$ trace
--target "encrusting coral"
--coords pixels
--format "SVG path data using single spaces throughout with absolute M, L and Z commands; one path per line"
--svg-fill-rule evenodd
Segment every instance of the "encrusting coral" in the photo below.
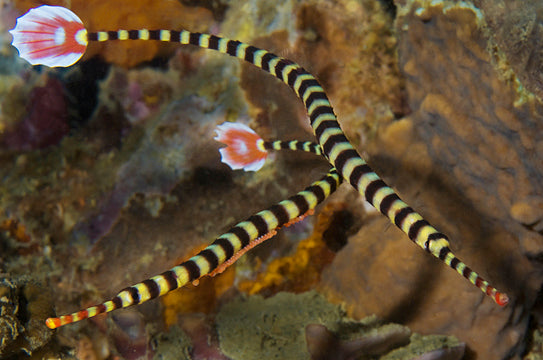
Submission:
M 235 267 L 231 267 L 222 273 L 221 276 L 214 278 L 207 277 L 199 280 L 197 285 L 191 285 L 187 287 L 186 291 L 178 291 L 170 293 L 162 297 L 161 301 L 164 307 L 163 312 L 164 324 L 168 327 L 178 323 L 178 316 L 182 314 L 201 313 L 206 314 L 214 312 L 217 306 L 217 302 L 224 293 L 233 286 L 235 278 Z M 199 246 L 192 254 L 196 254 L 198 251 L 203 249 L 203 246 Z
M 39 350 L 50 341 L 53 336 L 39 319 L 48 316 L 53 312 L 53 303 L 49 293 L 42 287 L 25 278 L 12 279 L 2 276 L 0 280 L 0 357 L 7 359 L 34 355 L 36 359 L 42 356 L 50 355 L 50 352 Z
M 414 334 L 406 327 L 398 324 L 388 324 L 371 317 L 358 321 L 348 318 L 340 308 L 329 303 L 320 295 L 312 290 L 301 294 L 279 293 L 267 299 L 257 295 L 235 299 L 222 307 L 217 316 L 217 329 L 222 351 L 233 360 L 242 360 L 260 359 L 264 353 L 268 358 L 327 360 L 342 360 L 371 357 L 384 360 L 401 359 L 413 359 L 417 356 L 429 355 L 434 352 L 432 359 L 461 359 L 464 353 L 464 346 L 453 337 L 441 336 L 437 337 Z M 453 352 L 447 353 L 447 348 L 456 348 Z M 436 353 L 440 350 L 445 350 L 441 356 Z
M 313 231 L 309 237 L 300 241 L 292 255 L 282 257 L 275 259 L 268 264 L 263 272 L 259 274 L 254 280 L 247 280 L 239 283 L 238 288 L 249 294 L 272 294 L 281 291 L 286 291 L 298 293 L 307 291 L 313 288 L 319 283 L 323 269 L 332 262 L 336 251 L 340 249 L 344 244 L 341 239 L 346 240 L 348 233 L 353 232 L 351 221 L 342 219 L 341 217 L 350 219 L 353 215 L 348 208 L 346 203 L 334 201 L 326 204 L 316 216 L 316 222 L 313 226 Z M 326 238 L 330 239 L 333 243 L 327 244 Z M 334 233 L 328 236 L 327 233 Z

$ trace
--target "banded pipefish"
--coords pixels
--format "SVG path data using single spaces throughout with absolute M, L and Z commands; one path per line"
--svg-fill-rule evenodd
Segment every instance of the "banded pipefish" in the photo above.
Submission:
M 159 275 L 123 290 L 111 300 L 70 315 L 47 319 L 46 323 L 51 329 L 119 308 L 138 304 L 161 295 L 211 273 L 254 240 L 265 235 L 305 214 L 326 198 L 337 187 L 341 178 L 349 182 L 361 195 L 419 246 L 441 260 L 502 306 L 508 303 L 508 296 L 496 289 L 453 254 L 446 236 L 433 227 L 419 214 L 404 202 L 399 197 L 369 166 L 347 139 L 337 120 L 330 102 L 318 80 L 298 64 L 267 51 L 236 40 L 231 40 L 208 34 L 196 33 L 185 30 L 155 30 L 143 29 L 88 32 L 77 15 L 65 8 L 44 5 L 29 11 L 18 19 L 15 28 L 10 31 L 13 37 L 13 44 L 19 51 L 20 55 L 32 64 L 43 64 L 49 66 L 70 66 L 81 58 L 89 42 L 94 41 L 100 42 L 119 40 L 151 40 L 180 43 L 218 51 L 246 61 L 276 77 L 289 86 L 302 101 L 307 110 L 312 128 L 323 155 L 333 167 L 325 177 L 311 185 L 305 190 L 282 202 L 256 214 L 235 226 L 228 232 L 220 236 L 208 247 L 187 261 Z

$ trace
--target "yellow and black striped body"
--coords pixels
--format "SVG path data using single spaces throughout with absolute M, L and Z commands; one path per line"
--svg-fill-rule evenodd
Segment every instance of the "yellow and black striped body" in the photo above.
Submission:
M 279 141 L 264 141 L 263 145 L 266 150 L 298 150 L 306 152 L 313 153 L 317 155 L 322 155 L 321 149 L 319 145 L 313 142 L 307 141 L 300 141 L 296 140 L 288 141 L 283 141 L 277 140 Z
M 269 52 L 241 42 L 218 37 L 214 35 L 195 33 L 184 30 L 179 31 L 142 29 L 94 32 L 88 32 L 88 41 L 135 40 L 156 40 L 189 44 L 218 51 L 246 61 L 270 73 L 291 87 L 305 105 L 313 130 L 323 154 L 337 171 L 333 170 L 323 179 L 291 198 L 253 216 L 234 227 L 230 231 L 216 239 L 214 243 L 186 262 L 162 274 L 121 291 L 114 299 L 105 303 L 71 315 L 47 320 L 48 326 L 53 328 L 107 311 L 140 303 L 168 292 L 211 272 L 252 240 L 264 235 L 283 225 L 313 208 L 333 191 L 340 181 L 338 175 L 349 182 L 366 200 L 387 217 L 415 243 L 444 262 L 502 306 L 508 302 L 507 295 L 498 291 L 461 261 L 452 253 L 446 236 L 439 232 L 403 201 L 369 166 L 348 141 L 338 122 L 328 98 L 316 79 L 298 64 Z

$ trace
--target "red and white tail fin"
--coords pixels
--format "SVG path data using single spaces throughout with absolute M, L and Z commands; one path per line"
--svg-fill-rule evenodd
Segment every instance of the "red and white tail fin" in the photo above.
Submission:
M 78 16 L 64 7 L 44 5 L 33 9 L 17 19 L 15 28 L 9 31 L 13 38 L 12 45 L 17 48 L 21 57 L 34 65 L 42 64 L 52 67 L 64 67 L 72 65 L 81 58 L 85 51 L 88 43 L 86 30 Z
M 242 123 L 226 122 L 216 127 L 217 136 L 214 139 L 227 145 L 226 147 L 219 149 L 222 161 L 233 169 L 242 169 L 246 171 L 257 171 L 263 166 L 268 154 L 264 146 L 264 140 L 259 137 L 254 131 Z

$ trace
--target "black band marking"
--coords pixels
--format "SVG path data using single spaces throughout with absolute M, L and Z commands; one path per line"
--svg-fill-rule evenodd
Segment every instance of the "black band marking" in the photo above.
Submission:
M 158 284 L 154 281 L 150 279 L 146 279 L 148 280 L 144 280 L 142 283 L 147 289 L 150 295 L 150 299 L 158 297 L 160 293 L 160 290 Z
M 249 234 L 242 228 L 238 226 L 235 226 L 229 231 L 238 237 L 242 245 L 242 248 L 248 245 L 251 240 Z
M 327 129 L 335 129 L 336 125 L 335 121 L 331 120 L 325 120 L 320 122 L 320 123 L 315 130 L 315 135 L 316 135 L 319 140 Z M 325 114 L 323 113 L 333 114 L 331 108 L 327 107 L 319 107 L 319 108 L 315 110 L 319 110 L 319 114 L 318 112 L 314 117 L 310 116 L 312 122 L 316 119 L 318 115 Z M 313 114 L 317 111 L 315 111 L 311 114 Z
M 394 193 L 392 193 L 384 197 L 380 205 L 380 210 L 382 214 L 387 215 L 392 205 L 396 200 L 400 200 L 398 196 Z
M 363 176 L 369 173 L 372 173 L 373 171 L 369 165 L 365 164 L 364 165 L 356 166 L 353 170 L 350 176 L 349 181 L 356 189 L 360 180 Z
M 337 188 L 338 184 L 336 180 L 331 176 L 328 176 L 325 180 L 330 186 L 330 193 L 333 193 Z M 335 171 L 330 173 L 333 174 L 337 175 L 337 172 Z
M 140 296 L 139 292 L 137 288 L 133 286 L 123 289 L 129 293 L 132 300 L 131 306 L 133 304 L 139 304 L 140 302 Z
M 149 39 L 152 40 L 159 40 L 161 39 L 160 34 L 161 34 L 161 30 L 149 30 Z
M 168 291 L 170 291 L 176 289 L 178 286 L 177 279 L 177 275 L 171 270 L 170 270 L 163 272 L 161 275 L 168 285 Z
M 306 100 L 305 104 L 306 108 L 309 108 L 313 101 L 318 100 L 327 100 L 328 102 L 328 99 L 326 95 L 323 91 L 313 91 L 308 97 Z
M 204 257 L 209 264 L 210 266 L 210 271 L 211 271 L 217 268 L 219 264 L 219 260 L 216 254 L 211 250 L 207 248 L 203 250 L 197 255 Z
M 451 251 L 448 247 L 444 247 L 440 249 L 439 256 L 439 260 L 440 258 L 443 262 L 445 260 L 447 256 Z
M 343 169 L 346 164 L 349 160 L 357 157 L 357 152 L 353 149 L 346 149 L 348 150 L 343 150 L 337 157 L 335 161 L 335 166 L 337 170 L 343 171 Z
M 326 153 L 330 153 L 333 147 L 337 144 L 345 142 L 349 142 L 343 134 L 336 134 L 331 136 L 330 136 L 322 146 L 323 149 Z
M 193 281 L 199 278 L 200 276 L 200 269 L 197 264 L 194 261 L 190 260 L 182 264 L 187 271 L 189 275 L 189 281 Z
M 214 35 L 211 35 L 208 40 L 208 47 L 209 49 L 218 50 L 220 41 L 220 38 Z
M 282 59 L 276 64 L 275 69 L 275 73 L 276 77 L 282 80 L 284 79 L 283 76 L 283 71 L 286 66 L 292 64 L 292 62 L 286 59 Z
M 189 44 L 195 45 L 198 46 L 200 45 L 201 34 L 199 33 L 190 33 L 189 38 Z
M 250 222 L 255 226 L 258 232 L 258 237 L 259 237 L 263 236 L 269 232 L 268 225 L 264 219 L 259 215 L 253 215 L 247 220 Z
M 309 205 L 306 200 L 302 195 L 295 195 L 289 199 L 296 205 L 299 210 L 299 215 L 297 216 L 300 216 L 306 213 L 309 209 Z
M 113 303 L 115 307 L 115 309 L 122 308 L 122 299 L 118 296 L 115 297 L 111 300 Z
M 239 41 L 235 40 L 229 40 L 227 44 L 226 51 L 226 53 L 232 56 L 236 56 L 238 47 L 241 43 Z
M 302 73 L 301 68 L 297 66 L 296 68 L 292 68 L 288 75 L 287 76 L 287 83 L 291 88 L 295 88 L 294 87 L 295 82 L 298 77 Z
M 279 227 L 280 226 L 282 226 L 289 222 L 289 217 L 288 213 L 284 207 L 280 205 L 276 204 L 269 208 L 269 211 L 273 213 L 273 215 L 277 218 Z
M 108 39 L 109 40 L 118 40 L 119 36 L 119 35 L 118 31 L 107 31 Z
M 474 272 L 467 266 L 463 269 L 462 275 L 466 278 L 469 279 L 471 274 Z
M 171 30 L 170 33 L 170 41 L 173 42 L 180 42 L 181 40 L 181 33 L 182 32 L 178 31 Z
M 223 238 L 218 238 L 212 243 L 214 244 L 221 247 L 224 252 L 225 252 L 226 258 L 227 259 L 231 258 L 234 254 L 234 248 L 233 246 L 227 239 Z
M 271 73 L 269 66 L 270 61 L 278 57 L 274 54 L 269 52 L 267 52 L 262 56 L 261 61 L 261 68 L 266 71 Z
M 409 238 L 414 241 L 417 237 L 419 233 L 420 230 L 424 227 L 429 225 L 429 223 L 425 220 L 422 219 L 417 221 L 413 224 L 410 227 L 408 233 Z
M 451 262 L 450 266 L 454 269 L 457 270 L 457 267 L 460 262 L 460 260 L 458 258 L 454 257 L 451 261 Z
M 317 202 L 319 203 L 323 201 L 325 198 L 325 194 L 323 189 L 319 186 L 313 185 L 315 186 L 310 186 L 307 190 L 311 191 L 317 198 Z
M 387 186 L 382 179 L 378 179 L 373 181 L 366 187 L 366 189 L 364 193 L 366 200 L 375 206 L 374 201 L 374 197 L 377 191 Z
M 414 213 L 414 210 L 410 207 L 409 206 L 402 208 L 400 211 L 399 210 L 395 216 L 394 221 L 395 225 L 401 229 L 402 229 L 402 224 L 406 217 L 412 213 Z
M 305 92 L 309 87 L 314 86 L 320 86 L 316 79 L 312 78 L 308 79 L 306 79 L 302 81 L 298 89 L 298 96 L 302 99 L 303 99 Z
M 254 56 L 255 52 L 259 50 L 259 49 L 251 45 L 245 49 L 245 60 L 251 63 L 254 63 Z

